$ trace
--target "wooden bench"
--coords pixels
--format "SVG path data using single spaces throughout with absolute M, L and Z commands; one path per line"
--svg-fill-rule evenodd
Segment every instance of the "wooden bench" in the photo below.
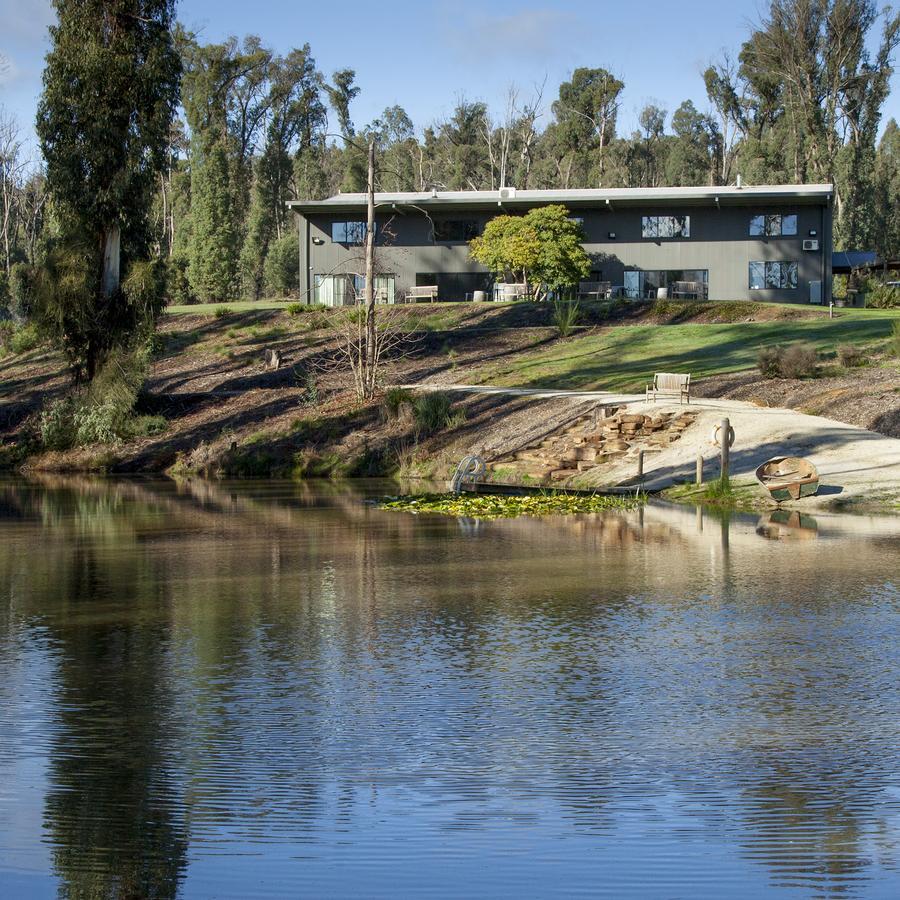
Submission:
M 706 286 L 703 282 L 689 281 L 675 282 L 672 286 L 672 294 L 673 298 L 692 298 L 702 300 L 706 300 Z
M 664 373 L 655 373 L 652 385 L 646 385 L 646 400 L 655 400 L 659 397 L 678 397 L 680 403 L 686 399 L 688 404 L 690 403 L 690 374 Z
M 411 287 L 407 290 L 407 302 L 413 302 L 426 301 L 433 302 L 438 299 L 439 289 L 437 285 L 424 285 Z
M 606 281 L 596 282 L 585 281 L 578 284 L 578 299 L 607 299 L 611 298 L 612 288 L 611 282 Z
M 506 283 L 498 282 L 493 285 L 493 300 L 499 302 L 506 302 L 515 301 L 527 298 L 526 285 L 519 283 Z

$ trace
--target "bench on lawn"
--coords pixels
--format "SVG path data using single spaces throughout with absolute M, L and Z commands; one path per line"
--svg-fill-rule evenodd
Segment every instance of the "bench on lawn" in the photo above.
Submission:
M 706 284 L 702 282 L 692 281 L 677 281 L 672 286 L 672 294 L 673 298 L 685 299 L 690 298 L 702 300 L 706 300 Z
M 690 374 L 664 373 L 655 373 L 652 385 L 646 385 L 646 400 L 655 400 L 659 397 L 678 397 L 680 403 L 686 399 L 688 404 L 690 403 Z
M 608 299 L 611 297 L 612 289 L 611 281 L 581 281 L 578 286 L 578 299 Z
M 418 302 L 421 300 L 432 302 L 438 300 L 439 289 L 437 285 L 422 285 L 409 288 L 407 294 L 407 302 Z

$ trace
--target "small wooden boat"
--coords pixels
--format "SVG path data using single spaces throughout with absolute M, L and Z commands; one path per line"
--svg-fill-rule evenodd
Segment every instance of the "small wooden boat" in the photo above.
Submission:
M 774 457 L 756 468 L 756 478 L 769 492 L 772 498 L 777 502 L 799 499 L 817 494 L 819 483 L 819 476 L 815 467 L 808 461 L 799 457 Z
M 771 540 L 804 540 L 815 539 L 818 535 L 818 525 L 814 518 L 798 511 L 779 508 L 764 515 L 759 521 L 756 528 L 757 534 Z

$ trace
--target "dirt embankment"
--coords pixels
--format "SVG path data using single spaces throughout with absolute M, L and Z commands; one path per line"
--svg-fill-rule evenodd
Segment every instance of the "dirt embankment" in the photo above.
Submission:
M 40 408 L 68 388 L 62 358 L 43 349 L 0 359 L 0 449 L 0 459 L 19 466 L 27 454 L 30 467 L 52 470 L 104 470 L 157 473 L 177 466 L 186 471 L 240 475 L 295 474 L 380 474 L 390 470 L 442 474 L 453 467 L 463 453 L 475 451 L 492 458 L 511 453 L 585 413 L 585 405 L 574 400 L 480 397 L 454 400 L 450 426 L 425 434 L 408 415 L 387 417 L 381 402 L 358 406 L 349 390 L 346 373 L 334 368 L 345 312 L 307 311 L 293 318 L 282 311 L 264 310 L 220 316 L 165 316 L 160 325 L 160 339 L 140 411 L 164 416 L 167 427 L 159 434 L 111 446 L 45 454 L 27 443 Z M 559 340 L 548 305 L 522 304 L 426 305 L 398 309 L 396 314 L 416 329 L 415 340 L 384 370 L 385 383 L 465 383 L 474 369 L 505 359 L 525 358 L 532 352 Z M 664 304 L 586 305 L 583 311 L 587 330 L 625 324 L 754 321 L 822 315 L 821 311 L 759 304 Z M 865 423 L 858 420 L 864 410 L 854 389 L 874 394 L 875 368 L 847 376 L 846 403 L 835 397 L 815 412 L 857 424 L 895 428 L 897 404 L 884 384 L 880 386 L 883 408 L 870 399 Z M 702 383 L 697 391 L 718 397 L 754 390 L 754 376 L 725 376 Z M 825 380 L 787 384 L 779 404 L 804 404 Z M 265 371 L 262 354 L 267 347 L 281 352 L 285 362 L 278 371 Z

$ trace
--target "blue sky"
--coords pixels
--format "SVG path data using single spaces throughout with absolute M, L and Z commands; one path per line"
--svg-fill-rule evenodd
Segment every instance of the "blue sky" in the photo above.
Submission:
M 735 53 L 760 14 L 757 0 L 690 0 L 680 3 L 664 0 L 624 3 L 620 0 L 563 0 L 535 3 L 458 0 L 427 3 L 405 0 L 383 3 L 263 0 L 257 3 L 180 0 L 178 17 L 208 41 L 218 41 L 230 34 L 255 33 L 281 53 L 308 41 L 319 67 L 327 74 L 341 67 L 355 68 L 362 91 L 352 107 L 354 122 L 364 125 L 393 103 L 403 105 L 419 129 L 448 114 L 459 96 L 487 101 L 499 114 L 510 83 L 517 85 L 524 98 L 546 79 L 544 124 L 558 85 L 578 66 L 605 66 L 625 82 L 619 130 L 624 133 L 635 127 L 639 108 L 652 100 L 672 112 L 688 97 L 701 109 L 708 108 L 701 76 L 703 68 L 725 48 Z M 0 75 L 0 103 L 31 128 L 52 14 L 49 0 L 0 0 L 0 52 L 10 60 L 6 73 Z M 885 118 L 900 118 L 900 72 L 885 108 Z

